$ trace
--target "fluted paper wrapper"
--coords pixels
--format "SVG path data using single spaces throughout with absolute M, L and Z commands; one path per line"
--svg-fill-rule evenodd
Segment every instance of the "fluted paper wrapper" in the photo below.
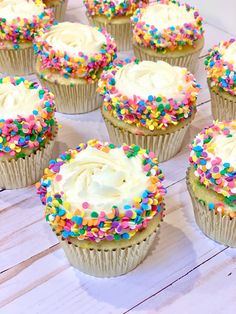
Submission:
M 211 103 L 212 115 L 215 121 L 216 120 L 222 121 L 227 120 L 232 120 L 236 119 L 236 96 L 235 96 L 218 91 L 214 91 L 209 85 L 209 88 L 211 96 Z
M 65 17 L 65 15 L 68 3 L 68 0 L 63 0 L 65 1 L 58 1 L 58 3 L 53 3 L 48 6 L 48 7 L 52 8 L 54 12 L 54 16 L 55 20 L 60 22 L 64 21 Z
M 0 49 L 0 72 L 1 72 L 8 75 L 18 76 L 22 76 L 31 74 L 35 72 L 35 57 L 33 52 L 33 48 L 31 45 L 30 47 L 15 49 Z
M 102 103 L 102 97 L 96 92 L 97 86 L 97 82 L 81 84 L 77 84 L 72 86 L 70 85 L 63 85 L 59 83 L 54 82 L 50 82 L 47 80 L 39 78 L 40 82 L 42 86 L 46 87 L 54 94 L 56 107 L 57 112 L 72 114 L 86 113 L 94 110 L 100 107 Z
M 223 216 L 219 213 L 209 210 L 208 206 L 202 202 L 196 197 L 189 181 L 189 175 L 190 167 L 187 172 L 186 183 L 187 181 L 187 186 L 189 193 L 191 197 L 196 222 L 202 231 L 206 236 L 219 243 L 225 245 L 232 247 L 236 247 L 236 218 L 231 218 L 228 216 Z
M 31 185 L 39 181 L 41 177 L 51 158 L 52 152 L 54 146 L 57 133 L 57 129 L 53 138 L 46 144 L 44 148 L 43 147 L 38 150 L 34 153 L 24 158 L 20 158 L 16 160 L 14 159 L 10 160 L 0 161 L 0 187 L 7 189 L 13 189 L 26 187 Z
M 173 56 L 168 56 L 164 54 L 160 53 L 156 53 L 153 51 L 149 51 L 149 50 L 142 47 L 137 44 L 133 43 L 133 48 L 135 57 L 136 57 L 140 60 L 156 61 L 161 60 L 166 62 L 174 66 L 185 67 L 192 73 L 194 73 L 195 72 L 198 61 L 202 48 L 192 53 L 187 53 L 180 56 L 175 56 L 173 51 Z
M 107 119 L 103 116 L 104 120 L 106 124 L 110 139 L 111 142 L 117 145 L 124 143 L 129 145 L 134 144 L 153 152 L 157 153 L 158 161 L 163 162 L 170 159 L 177 154 L 180 150 L 186 133 L 188 129 L 190 123 L 175 132 L 171 133 L 167 133 L 162 135 L 137 135 L 130 132 L 126 130 L 121 129 L 115 126 Z
M 97 21 L 91 17 L 89 17 L 89 22 L 95 26 L 102 28 L 105 28 L 110 35 L 114 38 L 117 45 L 118 52 L 119 51 L 127 51 L 132 49 L 132 33 L 131 24 L 130 22 L 117 24 L 114 24 L 110 22 L 104 22 Z
M 119 276 L 127 273 L 135 268 L 143 261 L 147 254 L 156 237 L 159 230 L 159 225 L 156 230 L 140 241 L 132 245 L 124 247 L 117 248 L 103 249 L 95 249 L 83 248 L 75 245 L 64 240 L 59 236 L 58 237 L 59 240 L 71 265 L 83 272 L 96 277 L 110 277 Z

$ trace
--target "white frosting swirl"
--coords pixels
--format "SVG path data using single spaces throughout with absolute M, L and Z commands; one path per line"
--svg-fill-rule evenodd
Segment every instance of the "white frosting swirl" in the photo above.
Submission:
M 182 101 L 185 96 L 185 92 L 188 87 L 193 82 L 186 82 L 185 77 L 188 69 L 175 66 L 172 66 L 167 63 L 163 61 L 159 61 L 155 62 L 151 61 L 143 61 L 138 64 L 134 63 L 130 63 L 119 69 L 115 75 L 116 87 L 121 94 L 131 98 L 135 95 L 147 100 L 149 95 L 156 96 L 163 96 L 167 98 L 172 98 L 178 101 Z
M 42 36 L 42 40 L 45 40 L 54 49 L 62 52 L 66 51 L 69 56 L 78 55 L 79 51 L 89 56 L 99 52 L 102 46 L 106 41 L 105 36 L 95 28 L 90 26 L 78 23 L 64 22 L 56 25 L 52 26 L 50 30 Z
M 222 163 L 226 163 L 226 162 L 231 164 L 231 166 L 236 167 L 236 130 L 231 128 L 230 133 L 231 135 L 232 133 L 232 137 L 227 137 L 227 136 L 223 134 L 219 134 L 214 138 L 213 139 L 212 143 L 214 143 L 214 155 L 221 158 L 222 159 Z
M 23 82 L 16 86 L 10 83 L 4 83 L 0 84 L 0 119 L 15 119 L 19 115 L 23 117 L 26 117 L 30 115 L 34 109 L 38 107 L 40 101 L 37 89 L 30 89 L 26 88 Z
M 155 4 L 147 6 L 142 15 L 141 20 L 141 21 L 146 23 L 147 24 L 155 26 L 158 30 L 159 31 L 161 31 L 172 26 L 176 27 L 177 26 L 183 26 L 183 24 L 188 23 L 195 23 L 194 12 L 193 10 L 187 11 L 185 6 L 177 6 L 179 5 L 172 3 L 168 3 L 170 4 Z
M 236 70 L 236 41 L 235 41 L 226 48 L 225 47 L 221 47 L 222 56 L 223 60 L 228 62 L 232 64 L 233 64 L 234 70 Z
M 21 18 L 32 19 L 33 16 L 41 14 L 44 10 L 44 6 L 43 3 L 39 4 L 37 4 L 32 0 L 0 0 L 0 17 L 5 18 L 8 22 L 11 21 L 16 18 Z
M 89 215 L 92 210 L 109 212 L 114 204 L 121 210 L 125 204 L 132 204 L 134 198 L 141 195 L 146 188 L 148 179 L 142 167 L 141 156 L 127 158 L 122 148 L 111 149 L 109 153 L 106 153 L 89 146 L 86 149 L 78 153 L 75 158 L 61 166 L 59 174 L 63 178 L 59 181 L 54 180 L 51 186 L 53 193 L 64 192 L 64 199 L 72 204 L 71 211 L 82 207 L 83 202 L 89 203 L 89 207 L 85 213 Z

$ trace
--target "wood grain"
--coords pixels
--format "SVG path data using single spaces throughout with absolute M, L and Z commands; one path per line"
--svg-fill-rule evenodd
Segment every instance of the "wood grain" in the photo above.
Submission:
M 161 165 L 166 177 L 165 184 L 168 189 L 166 200 L 167 214 L 161 228 L 160 237 L 146 259 L 137 269 L 122 277 L 109 279 L 97 279 L 81 273 L 70 266 L 58 242 L 43 217 L 43 207 L 40 203 L 34 187 L 11 191 L 0 191 L 0 313 L 8 314 L 65 313 L 152 313 L 186 313 L 190 314 L 201 313 L 235 313 L 236 304 L 235 293 L 236 278 L 235 251 L 215 243 L 204 236 L 195 224 L 190 200 L 185 183 L 185 172 L 188 165 L 188 145 L 196 134 L 205 126 L 212 122 L 209 93 L 206 82 L 206 75 L 203 62 L 208 49 L 220 40 L 228 39 L 230 35 L 208 24 L 205 24 L 205 45 L 199 61 L 196 77 L 202 88 L 198 101 L 198 112 L 187 134 L 182 148 L 178 155 Z M 61 126 L 54 152 L 54 157 L 69 147 L 73 147 L 91 138 L 97 138 L 108 141 L 108 135 L 99 110 L 88 114 L 78 115 L 65 115 L 57 113 L 57 118 Z M 69 0 L 69 6 L 66 16 L 68 20 L 88 23 L 81 0 Z M 132 51 L 124 53 L 119 53 L 119 57 L 133 57 Z M 30 79 L 36 80 L 35 76 L 29 76 Z

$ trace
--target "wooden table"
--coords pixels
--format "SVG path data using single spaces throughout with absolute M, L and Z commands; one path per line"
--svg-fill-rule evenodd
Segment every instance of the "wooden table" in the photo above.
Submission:
M 165 220 L 161 227 L 160 238 L 143 263 L 133 271 L 126 275 L 117 278 L 105 279 L 94 278 L 84 274 L 70 266 L 56 238 L 43 218 L 43 209 L 34 187 L 10 191 L 1 191 L 0 198 L 0 313 L 9 314 L 25 313 L 23 314 L 102 313 L 146 313 L 227 314 L 236 313 L 236 250 L 218 244 L 208 239 L 195 224 L 192 207 L 185 183 L 185 172 L 188 165 L 188 144 L 201 129 L 212 121 L 209 94 L 206 83 L 206 77 L 203 62 L 207 49 L 220 40 L 232 37 L 228 34 L 206 23 L 206 43 L 200 59 L 196 77 L 202 88 L 198 102 L 198 113 L 186 137 L 181 151 L 176 157 L 161 165 L 166 177 L 165 183 L 168 193 L 166 200 L 167 211 Z M 88 114 L 78 115 L 70 115 L 56 114 L 61 126 L 55 148 L 54 157 L 69 147 L 73 147 L 93 137 L 108 141 L 108 135 L 99 110 Z M 66 18 L 72 21 L 87 22 L 81 0 L 70 0 Z

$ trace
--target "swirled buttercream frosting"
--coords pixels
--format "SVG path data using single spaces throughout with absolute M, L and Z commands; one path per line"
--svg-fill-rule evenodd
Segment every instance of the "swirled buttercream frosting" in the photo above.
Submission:
M 203 37 L 202 19 L 196 9 L 186 4 L 181 4 L 177 1 L 169 0 L 160 0 L 156 3 L 152 3 L 144 8 L 137 9 L 132 17 L 133 35 L 135 43 L 145 47 L 150 48 L 159 52 L 165 52 L 170 50 L 181 49 L 185 46 L 190 46 L 195 47 L 197 41 Z
M 103 109 L 110 112 L 111 115 L 118 119 L 141 128 L 143 127 L 153 131 L 157 129 L 165 129 L 171 125 L 175 125 L 191 116 L 196 109 L 196 102 L 199 90 L 199 86 L 196 82 L 194 76 L 184 68 L 172 66 L 162 61 L 154 62 L 150 61 L 126 60 L 125 62 L 121 61 L 116 61 L 102 73 L 98 90 L 104 99 Z
M 219 88 L 224 91 L 229 93 L 234 96 L 236 96 L 236 43 L 235 39 L 231 39 L 228 41 L 220 42 L 219 44 L 214 46 L 213 48 L 209 50 L 208 54 L 205 60 L 206 69 L 208 78 L 210 82 L 210 86 L 213 88 Z
M 0 48 L 5 48 L 5 41 L 12 43 L 14 48 L 17 49 L 19 48 L 21 43 L 24 42 L 32 41 L 35 35 L 35 33 L 47 26 L 52 24 L 53 20 L 53 13 L 50 9 L 46 9 L 44 4 L 43 4 L 42 0 L 0 0 Z
M 178 66 L 172 66 L 165 62 L 161 61 L 154 62 L 150 61 L 143 61 L 138 64 L 134 62 L 126 65 L 118 70 L 115 75 L 116 87 L 118 91 L 122 94 L 131 98 L 135 95 L 147 100 L 150 95 L 158 95 L 162 97 L 171 98 L 178 100 L 183 100 L 185 94 L 189 87 L 193 83 L 190 81 L 186 81 L 186 76 L 187 72 L 186 68 L 176 67 Z
M 35 16 L 39 15 L 44 12 L 44 5 L 42 2 L 38 1 L 38 2 L 31 0 L 20 0 L 22 1 L 16 0 L 1 0 L 0 3 L 0 17 L 4 17 L 7 21 L 9 23 L 16 18 L 31 19 Z
M 41 39 L 44 41 L 55 50 L 63 52 L 65 51 L 71 56 L 77 56 L 79 52 L 85 54 L 89 56 L 99 52 L 101 48 L 106 42 L 106 37 L 100 32 L 95 28 L 83 24 L 77 23 L 64 22 L 58 24 L 51 27 L 50 31 L 42 35 Z
M 97 78 L 101 70 L 109 64 L 116 56 L 116 45 L 114 41 L 106 31 L 88 25 L 84 25 L 79 23 L 64 22 L 62 23 L 54 23 L 54 25 L 39 33 L 34 42 L 34 49 L 36 54 L 40 57 L 42 70 L 47 69 L 57 72 L 66 78 L 84 78 L 88 80 L 93 80 Z
M 25 157 L 25 148 L 34 151 L 44 146 L 46 142 L 52 138 L 53 134 L 53 129 L 56 121 L 54 115 L 55 112 L 54 97 L 47 89 L 41 89 L 38 84 L 39 83 L 28 81 L 23 78 L 16 77 L 16 78 L 5 77 L 5 78 L 0 79 L 0 157 L 7 155 L 16 158 Z
M 92 140 L 85 144 L 80 144 L 76 149 L 70 150 L 59 156 L 59 158 L 50 162 L 49 168 L 45 170 L 45 175 L 37 186 L 42 203 L 46 205 L 46 218 L 54 230 L 65 238 L 76 237 L 80 240 L 90 240 L 94 241 L 128 239 L 134 235 L 137 231 L 148 226 L 148 222 L 155 216 L 162 213 L 163 198 L 165 191 L 162 185 L 163 176 L 158 166 L 157 159 L 154 154 L 134 145 L 130 146 L 122 145 L 117 147 L 112 144 Z
M 0 84 L 0 117 L 3 119 L 15 119 L 18 115 L 27 118 L 32 112 L 32 111 L 38 107 L 40 102 L 38 92 L 36 89 L 28 89 L 23 82 L 16 86 L 9 82 L 10 83 Z
M 208 209 L 217 209 L 218 206 L 222 212 L 236 211 L 236 132 L 236 121 L 226 122 L 216 122 L 212 125 L 199 133 L 196 137 L 191 145 L 190 162 L 193 166 L 195 175 L 203 186 L 214 191 L 223 197 L 223 202 L 216 204 L 210 204 Z

